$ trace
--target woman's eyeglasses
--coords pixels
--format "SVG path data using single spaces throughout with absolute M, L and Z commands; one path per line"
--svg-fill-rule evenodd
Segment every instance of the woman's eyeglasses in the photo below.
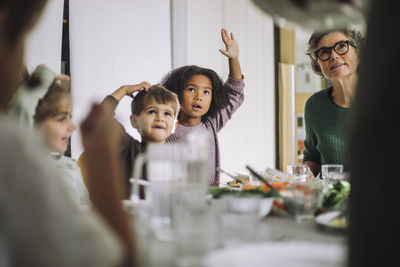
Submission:
M 341 41 L 337 43 L 330 47 L 323 47 L 319 49 L 314 52 L 315 57 L 320 59 L 321 61 L 325 61 L 329 59 L 330 58 L 332 49 L 339 55 L 343 55 L 347 53 L 349 50 L 349 45 L 353 46 L 354 48 L 358 48 L 348 40 L 344 41 Z

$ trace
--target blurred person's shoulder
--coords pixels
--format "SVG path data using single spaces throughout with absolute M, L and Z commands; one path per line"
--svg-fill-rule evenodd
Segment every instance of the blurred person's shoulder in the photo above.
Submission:
M 26 145 L 31 146 L 39 146 L 44 145 L 44 141 L 39 134 L 36 133 L 36 131 L 32 132 L 28 126 L 18 123 L 13 117 L 9 116 L 0 116 L 0 145 L 5 148 L 9 147 L 13 149 L 7 150 L 7 154 L 11 154 L 18 153 L 18 149 L 23 149 Z M 32 141 L 37 141 L 33 144 Z M 5 152 L 4 150 L 1 152 Z
M 74 202 L 54 162 L 47 150 L 45 144 L 45 139 L 37 131 L 33 132 L 10 117 L 6 116 L 0 116 L 0 199 L 0 210 L 5 214 L 4 223 L 7 227 L 0 230 L 0 238 L 3 231 L 7 232 L 7 238 L 13 239 L 8 244 L 17 245 L 20 237 L 31 236 L 33 240 L 39 235 L 44 238 L 37 240 L 38 244 L 42 244 L 50 249 L 48 261 L 65 263 L 64 266 L 76 266 L 76 262 L 83 262 L 90 263 L 84 266 L 112 266 L 121 261 L 123 254 L 122 244 L 95 210 L 89 209 L 83 210 Z M 69 257 L 76 249 L 77 245 L 82 250 L 81 254 L 74 258 Z M 46 225 L 46 231 L 37 232 L 38 225 Z M 33 258 L 28 255 L 20 261 Z M 22 219 L 34 217 L 35 221 Z M 24 212 L 13 212 L 23 208 Z M 59 229 L 66 229 L 62 233 L 58 232 Z M 35 217 L 38 213 L 42 214 L 37 218 Z M 37 253 L 37 248 L 31 249 Z M 15 250 L 20 249 L 16 245 Z M 74 162 L 72 159 L 67 162 Z M 66 242 L 59 242 L 66 239 Z
M 0 165 L 2 170 L 2 174 L 7 174 L 2 176 L 11 176 L 16 173 L 29 168 L 34 169 L 35 164 L 42 161 L 46 162 L 51 158 L 46 156 L 45 148 L 46 146 L 43 137 L 36 132 L 31 130 L 28 126 L 19 123 L 11 117 L 7 116 L 0 116 Z

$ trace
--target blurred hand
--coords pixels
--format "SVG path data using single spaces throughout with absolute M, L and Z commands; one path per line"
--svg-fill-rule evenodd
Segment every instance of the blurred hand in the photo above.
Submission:
M 54 73 L 54 79 L 62 80 L 66 81 L 70 81 L 70 76 L 66 74 L 60 74 Z
M 226 56 L 231 59 L 238 58 L 239 54 L 239 47 L 237 42 L 234 37 L 233 33 L 230 34 L 230 37 L 226 29 L 222 29 L 221 32 L 221 36 L 224 43 L 226 47 L 226 50 L 220 49 L 219 50 L 220 52 Z
M 101 106 L 97 104 L 93 104 L 92 108 L 86 117 L 81 124 L 82 139 L 83 145 L 86 151 L 90 152 L 101 153 L 107 153 L 114 152 L 118 146 L 119 138 L 118 123 L 112 118 L 112 113 L 107 106 Z

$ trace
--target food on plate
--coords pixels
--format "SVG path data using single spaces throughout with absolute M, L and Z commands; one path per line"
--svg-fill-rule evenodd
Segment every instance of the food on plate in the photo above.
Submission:
M 288 189 L 288 185 L 291 183 L 288 181 L 284 181 L 280 182 L 271 182 L 270 184 L 275 190 L 280 191 L 287 191 Z M 270 187 L 267 185 L 263 183 L 260 185 L 256 186 L 247 181 L 245 181 L 243 187 L 244 190 L 246 190 L 258 187 L 265 191 L 266 192 L 270 191 Z
M 243 182 L 241 182 L 237 180 L 235 180 L 227 182 L 227 185 L 233 187 L 240 187 L 242 183 Z
M 239 196 L 244 196 L 248 194 L 258 194 L 264 197 L 272 197 L 277 198 L 278 196 L 275 191 L 271 190 L 266 184 L 262 184 L 258 186 L 251 185 L 249 181 L 243 181 L 243 185 L 241 190 L 234 190 L 228 187 L 219 187 L 217 186 L 213 187 L 209 187 L 208 192 L 213 198 L 218 198 L 222 196 L 220 195 L 227 194 L 231 194 Z M 276 182 L 270 183 L 274 188 L 279 191 L 286 191 L 289 184 L 286 180 L 282 182 Z
M 348 222 L 347 217 L 337 217 L 339 218 L 335 218 L 330 221 L 330 225 L 333 227 L 338 228 L 346 228 L 348 226 Z
M 245 196 L 249 194 L 258 194 L 263 197 L 267 198 L 271 197 L 274 198 L 272 209 L 272 213 L 285 216 L 290 214 L 290 212 L 287 208 L 286 203 L 286 197 L 290 198 L 291 194 L 290 190 L 288 188 L 291 183 L 288 179 L 276 179 L 270 180 L 270 185 L 276 190 L 272 190 L 269 186 L 263 183 L 257 186 L 252 184 L 249 180 L 249 175 L 243 175 L 238 177 L 243 179 L 241 184 L 238 180 L 233 180 L 227 183 L 228 187 L 209 187 L 208 192 L 211 197 L 215 199 L 220 198 L 222 195 L 229 194 L 237 196 Z M 278 190 L 279 194 L 276 192 Z
M 227 182 L 226 185 L 229 187 L 233 187 L 237 188 L 241 187 L 242 184 L 247 181 L 248 183 L 249 179 L 249 175 L 242 174 L 238 173 L 237 173 L 233 176 L 231 176 L 232 181 Z
M 238 180 L 243 181 L 248 181 L 249 179 L 249 175 L 237 173 L 233 176 Z
M 349 227 L 349 221 L 348 212 L 342 211 L 329 211 L 331 212 L 326 212 L 315 217 L 316 224 L 333 229 L 343 230 Z
M 208 194 L 212 196 L 212 198 L 214 198 L 216 199 L 221 197 L 221 195 L 227 192 L 232 191 L 230 189 L 226 187 L 212 186 L 208 188 Z

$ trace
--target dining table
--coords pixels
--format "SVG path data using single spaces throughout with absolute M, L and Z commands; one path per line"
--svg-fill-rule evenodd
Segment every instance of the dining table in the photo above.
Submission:
M 206 267 L 227 266 L 231 267 L 240 266 L 246 267 L 267 266 L 271 267 L 286 266 L 346 266 L 348 245 L 347 230 L 328 227 L 313 220 L 298 222 L 293 216 L 276 214 L 272 211 L 259 220 L 256 234 L 253 239 L 227 246 L 221 245 L 218 241 L 216 246 L 200 256 L 193 262 L 187 263 L 181 261 L 182 253 L 181 249 L 174 238 L 170 240 L 161 240 L 155 236 L 146 220 L 129 212 L 137 243 L 139 266 L 148 267 L 187 267 L 191 266 Z M 201 230 L 206 234 L 209 230 L 209 226 L 205 224 Z M 222 229 L 218 229 L 210 238 L 219 239 L 217 234 Z M 253 227 L 250 225 L 243 225 L 243 227 Z

